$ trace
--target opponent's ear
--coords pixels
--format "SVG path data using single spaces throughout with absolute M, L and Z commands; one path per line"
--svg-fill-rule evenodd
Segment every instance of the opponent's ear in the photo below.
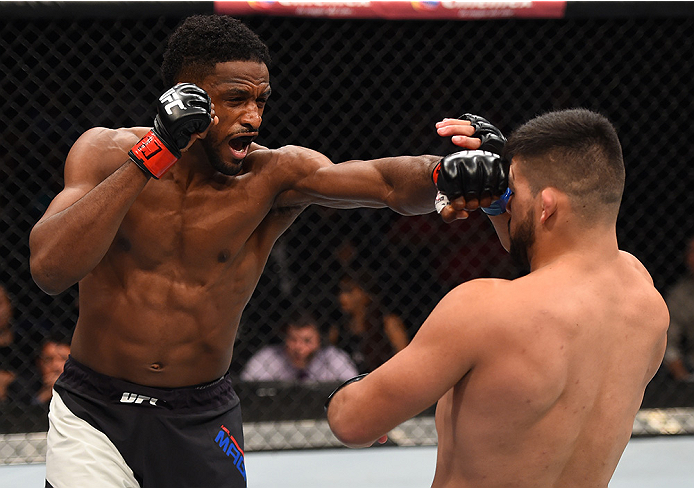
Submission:
M 556 192 L 553 188 L 546 188 L 541 192 L 542 212 L 541 210 L 540 220 L 543 224 L 556 212 L 558 204 L 558 196 Z

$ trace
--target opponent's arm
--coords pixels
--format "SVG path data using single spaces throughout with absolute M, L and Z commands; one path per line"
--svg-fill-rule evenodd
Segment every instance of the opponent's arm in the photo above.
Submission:
M 490 182 L 496 181 L 498 185 L 493 196 L 500 199 L 492 201 L 490 190 L 485 191 L 482 199 L 478 200 L 456 196 L 465 192 L 465 183 L 461 180 L 457 187 L 450 184 L 456 177 L 449 174 L 447 180 L 442 182 L 452 191 L 449 195 L 447 190 L 440 187 L 437 197 L 437 209 L 445 222 L 451 222 L 457 219 L 467 218 L 470 210 L 474 210 L 480 207 L 488 215 L 503 246 L 508 252 L 510 248 L 510 240 L 508 228 L 509 215 L 504 211 L 512 192 L 506 188 L 508 184 L 508 161 L 504 167 L 500 169 L 502 173 L 495 181 L 493 175 Z M 501 131 L 484 118 L 476 115 L 466 113 L 457 119 L 445 119 L 436 124 L 438 135 L 445 137 L 450 137 L 454 144 L 467 149 L 479 149 L 502 156 L 506 138 Z M 449 163 L 449 167 L 456 171 L 456 165 L 467 165 L 464 161 L 455 164 Z M 455 154 L 466 154 L 465 150 Z M 483 165 L 480 170 L 488 171 Z
M 160 177 L 197 138 L 203 137 L 213 114 L 208 95 L 193 84 L 180 84 L 165 93 L 159 100 L 159 112 L 155 120 L 153 129 L 127 152 L 136 139 L 132 131 L 115 131 L 99 128 L 88 131 L 75 143 L 66 160 L 64 189 L 54 198 L 44 215 L 33 228 L 30 237 L 31 258 L 30 262 L 32 275 L 36 283 L 49 294 L 60 293 L 84 277 L 99 263 L 108 250 L 123 219 L 151 176 Z
M 475 365 L 483 345 L 484 329 L 489 320 L 485 297 L 496 292 L 495 287 L 501 284 L 495 280 L 476 280 L 460 286 L 446 296 L 435 308 L 407 347 L 360 381 L 354 382 L 337 391 L 331 399 L 327 409 L 328 422 L 333 432 L 340 441 L 351 447 L 367 447 L 401 423 L 421 412 L 439 400 L 446 392 L 457 384 Z

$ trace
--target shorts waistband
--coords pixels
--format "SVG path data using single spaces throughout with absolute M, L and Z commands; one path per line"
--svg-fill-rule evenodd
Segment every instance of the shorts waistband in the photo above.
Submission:
M 56 382 L 55 387 L 57 391 L 64 389 L 68 391 L 100 403 L 115 404 L 130 404 L 134 406 L 155 407 L 160 411 L 164 409 L 180 412 L 208 411 L 220 408 L 229 409 L 240 402 L 234 390 L 231 378 L 228 374 L 209 383 L 189 387 L 171 388 L 163 388 L 141 385 L 99 373 L 80 363 L 70 356 L 65 364 L 63 372 Z

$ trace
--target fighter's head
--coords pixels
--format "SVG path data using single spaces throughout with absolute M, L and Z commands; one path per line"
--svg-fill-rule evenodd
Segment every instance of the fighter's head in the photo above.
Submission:
M 212 73 L 217 63 L 233 61 L 253 61 L 269 67 L 271 59 L 268 48 L 257 35 L 239 20 L 227 16 L 213 15 L 195 15 L 184 20 L 169 38 L 167 48 L 164 54 L 161 70 L 164 83 L 167 88 L 186 78 L 193 78 L 199 80 Z
M 251 143 L 258 134 L 266 102 L 270 94 L 269 71 L 270 57 L 268 49 L 258 36 L 238 20 L 223 16 L 211 15 L 189 17 L 176 30 L 169 39 L 162 66 L 162 75 L 167 87 L 179 82 L 195 83 L 206 91 L 212 100 L 219 123 L 211 128 L 206 138 L 201 143 L 211 164 L 217 171 L 229 175 L 234 175 L 240 172 Z
M 527 248 L 512 250 L 516 255 L 528 254 L 533 243 L 533 236 L 542 215 L 532 204 L 545 197 L 544 190 L 550 189 L 566 196 L 574 224 L 582 226 L 615 225 L 624 187 L 625 171 L 620 142 L 613 126 L 604 116 L 585 109 L 573 109 L 548 113 L 530 120 L 512 134 L 505 147 L 505 156 L 511 160 L 510 185 L 514 193 L 510 206 L 511 218 L 510 228 L 512 241 Z M 531 223 L 527 220 L 531 218 L 537 222 Z

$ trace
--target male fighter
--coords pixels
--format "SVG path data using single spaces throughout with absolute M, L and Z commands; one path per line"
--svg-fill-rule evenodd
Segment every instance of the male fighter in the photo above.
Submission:
M 79 313 L 69 359 L 56 385 L 51 406 L 46 470 L 47 484 L 56 488 L 145 486 L 149 487 L 246 486 L 240 408 L 227 373 L 241 313 L 252 294 L 275 241 L 310 203 L 334 207 L 388 207 L 405 215 L 432 212 L 436 190 L 431 178 L 438 156 L 404 157 L 333 164 L 324 156 L 307 148 L 287 146 L 272 151 L 254 143 L 270 93 L 268 48 L 242 23 L 222 16 L 197 16 L 187 19 L 170 38 L 161 70 L 170 89 L 161 96 L 153 128 L 90 129 L 76 141 L 65 162 L 65 185 L 30 234 L 31 268 L 36 283 L 49 294 L 57 294 L 79 281 Z M 446 167 L 435 173 L 459 188 L 461 197 L 444 209 L 445 220 L 465 217 L 468 209 L 490 204 L 505 189 L 507 169 L 495 154 L 479 152 L 477 157 L 449 157 Z M 440 130 L 463 138 L 462 146 L 476 149 L 481 144 L 470 121 L 457 121 Z
M 513 193 L 507 205 L 512 255 L 530 267 L 530 274 L 515 280 L 481 279 L 463 283 L 444 297 L 424 323 L 410 345 L 368 376 L 355 378 L 333 394 L 326 413 L 332 430 L 343 443 L 354 447 L 370 445 L 394 427 L 438 401 L 436 412 L 438 452 L 433 488 L 537 487 L 606 488 L 629 438 L 646 386 L 660 365 L 665 349 L 668 312 L 647 271 L 635 257 L 618 249 L 615 226 L 626 174 L 617 133 L 607 119 L 590 111 L 579 109 L 545 114 L 526 123 L 510 137 L 505 149 L 511 159 L 509 186 Z

